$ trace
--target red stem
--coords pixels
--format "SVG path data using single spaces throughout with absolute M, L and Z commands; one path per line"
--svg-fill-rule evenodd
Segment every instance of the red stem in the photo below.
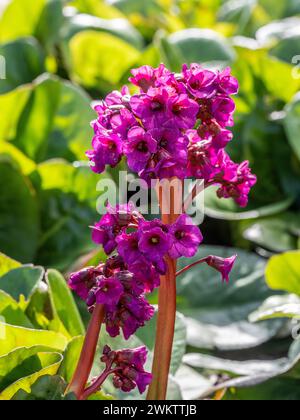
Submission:
M 103 384 L 109 376 L 118 370 L 118 369 L 111 370 L 111 366 L 108 366 L 104 371 L 97 379 L 97 380 L 93 382 L 91 386 L 86 389 L 79 398 L 79 400 L 86 400 L 92 395 L 98 392 L 101 388 Z
M 176 260 L 172 260 L 171 258 L 167 258 L 167 263 L 168 269 L 166 275 L 161 277 L 161 284 L 159 290 L 158 313 L 156 337 L 152 373 L 154 378 L 148 390 L 147 400 L 164 400 L 166 399 L 173 344 L 175 328 L 176 312 Z M 171 190 L 171 197 L 165 195 L 163 190 L 159 187 L 158 194 L 161 209 L 164 209 L 163 200 L 168 199 L 170 206 L 166 207 L 170 209 L 170 214 L 164 214 L 162 211 L 162 221 L 166 224 L 171 224 L 176 221 L 181 211 L 182 197 L 179 193 L 182 189 L 181 182 L 178 180 L 177 188 Z
M 79 400 L 84 391 L 90 375 L 92 368 L 94 360 L 98 342 L 101 327 L 105 313 L 103 305 L 96 305 L 94 310 L 92 316 L 85 339 L 78 364 L 75 372 L 67 391 L 69 393 L 74 393 Z
M 202 264 L 206 262 L 207 260 L 207 258 L 204 258 L 200 260 L 194 263 L 193 263 L 186 267 L 176 273 L 176 277 L 179 277 L 180 276 L 191 269 L 192 268 L 200 264 Z

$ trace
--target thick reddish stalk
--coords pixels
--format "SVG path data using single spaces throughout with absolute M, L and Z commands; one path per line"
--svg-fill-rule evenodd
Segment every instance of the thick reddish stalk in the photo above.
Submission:
M 92 316 L 85 339 L 78 364 L 75 372 L 71 382 L 68 388 L 67 392 L 74 393 L 79 400 L 84 391 L 90 375 L 92 368 L 94 360 L 98 342 L 100 332 L 104 316 L 104 309 L 103 305 L 96 305 L 94 310 Z
M 166 275 L 161 277 L 161 284 L 159 290 L 158 313 L 156 336 L 153 365 L 152 371 L 153 377 L 153 381 L 149 388 L 147 400 L 166 400 L 168 382 L 174 337 L 176 314 L 176 261 L 168 257 L 167 262 L 168 269 Z M 160 188 L 158 191 L 159 200 L 162 211 L 162 219 L 163 223 L 168 224 L 174 223 L 177 219 L 181 211 L 182 201 L 182 185 L 180 181 L 176 179 L 175 184 L 177 184 L 175 188 L 167 191 L 167 192 Z M 170 211 L 165 214 L 162 209 L 168 207 Z M 169 205 L 165 206 L 168 201 Z

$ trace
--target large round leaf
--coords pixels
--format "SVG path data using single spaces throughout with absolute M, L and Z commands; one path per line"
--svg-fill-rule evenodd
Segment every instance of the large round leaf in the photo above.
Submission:
M 234 51 L 225 38 L 215 32 L 210 30 L 192 29 L 187 29 L 173 34 L 169 37 L 169 41 L 172 46 L 179 49 L 185 62 L 189 63 L 198 62 L 202 63 L 209 62 L 231 62 L 235 57 Z
M 282 324 L 281 322 L 267 323 L 256 325 L 249 324 L 248 315 L 258 307 L 271 294 L 266 285 L 264 279 L 265 261 L 255 255 L 236 249 L 202 246 L 194 259 L 180 259 L 179 264 L 179 269 L 208 255 L 217 255 L 221 257 L 228 257 L 238 253 L 237 261 L 231 276 L 230 285 L 222 284 L 221 277 L 219 273 L 205 265 L 199 265 L 178 279 L 178 309 L 187 317 L 188 333 L 188 344 L 200 348 L 228 350 L 241 349 L 257 346 L 267 341 L 275 335 Z
M 15 268 L 21 267 L 19 266 L 22 265 L 18 262 L 2 253 L 0 253 L 0 277 L 1 277 L 11 270 Z
M 59 29 L 63 17 L 62 14 L 62 0 L 26 0 L 26 7 L 24 7 L 24 0 L 11 0 L 8 4 L 0 18 L 0 42 L 10 41 L 25 36 L 35 36 L 47 46 L 51 45 L 54 40 L 58 37 Z
M 49 293 L 53 311 L 55 315 L 59 317 L 66 329 L 72 337 L 83 335 L 85 331 L 81 318 L 72 295 L 70 289 L 69 289 L 65 280 L 61 274 L 55 270 L 48 270 L 46 277 L 49 288 Z
M 72 37 L 76 34 L 82 31 L 89 30 L 97 31 L 107 33 L 120 38 L 127 42 L 129 44 L 137 48 L 143 48 L 143 39 L 139 32 L 132 26 L 128 20 L 120 18 L 116 19 L 104 19 L 86 14 L 77 14 L 68 18 L 63 29 L 63 34 L 65 41 L 69 42 Z
M 7 106 L 7 110 L 3 116 L 4 121 L 0 122 L 0 132 L 5 140 L 10 140 L 29 157 L 36 162 L 40 162 L 50 158 L 61 157 L 71 161 L 84 159 L 84 152 L 89 148 L 92 131 L 90 127 L 90 121 L 96 116 L 90 107 L 91 98 L 77 86 L 53 76 L 45 75 L 37 80 L 33 85 L 0 97 L 0 106 Z M 16 106 L 17 118 L 13 110 Z
M 300 297 L 300 251 L 295 251 L 291 252 L 288 252 L 284 254 L 272 257 L 267 266 L 266 272 L 266 276 L 267 282 L 270 288 L 277 290 L 282 290 L 299 295 Z
M 70 42 L 70 49 L 71 71 L 72 77 L 77 81 L 90 88 L 100 88 L 102 83 L 107 83 L 113 85 L 117 84 L 121 79 L 123 75 L 138 59 L 140 54 L 138 50 L 123 40 L 107 33 L 102 33 L 94 31 L 82 31 L 73 37 Z
M 286 115 L 284 123 L 288 138 L 291 146 L 296 154 L 300 161 L 300 144 L 299 140 L 300 122 L 300 93 L 295 96 L 293 101 L 286 107 Z
M 34 291 L 43 279 L 45 273 L 43 267 L 38 267 L 24 266 L 19 268 L 12 270 L 0 278 L 0 289 L 4 291 L 18 301 L 22 295 L 26 300 L 29 300 Z
M 300 235 L 300 219 L 298 214 L 287 213 L 286 214 L 272 218 L 260 220 L 248 227 L 242 235 L 248 240 L 251 241 L 265 249 L 276 252 L 283 252 L 295 249 L 297 248 Z
M 38 76 L 45 71 L 44 62 L 45 56 L 39 45 L 35 39 L 31 38 L 27 39 L 19 39 L 13 42 L 0 45 L 0 55 L 5 59 L 5 77 L 0 82 L 0 94 L 8 92 L 23 84 L 31 82 Z
M 36 197 L 29 180 L 22 175 L 12 162 L 4 158 L 0 158 L 0 188 L 1 192 L 0 201 L 0 249 L 7 254 L 16 259 L 23 262 L 31 262 L 34 258 L 37 249 L 39 229 L 39 217 Z
M 92 172 L 88 166 L 76 167 L 64 161 L 52 160 L 39 165 L 37 171 L 32 175 L 33 181 L 38 193 L 38 198 L 40 203 L 42 218 L 41 216 L 43 234 L 40 240 L 37 261 L 43 265 L 64 269 L 70 265 L 80 256 L 85 254 L 95 248 L 91 240 L 91 233 L 89 228 L 99 216 L 96 211 L 96 200 L 100 194 L 96 189 L 97 183 L 101 178 Z
M 63 351 L 65 350 L 67 343 L 67 339 L 62 335 L 58 333 L 51 331 L 46 331 L 29 329 L 20 327 L 14 326 L 0 322 L 0 356 L 6 355 L 8 353 L 20 347 L 30 347 L 38 345 L 45 346 L 51 348 L 52 350 Z

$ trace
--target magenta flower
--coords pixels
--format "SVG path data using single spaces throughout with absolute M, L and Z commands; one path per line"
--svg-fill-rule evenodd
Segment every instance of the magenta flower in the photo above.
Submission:
M 139 248 L 142 253 L 144 253 L 151 262 L 157 263 L 161 262 L 170 249 L 172 244 L 172 240 L 167 227 L 162 224 L 160 220 L 156 220 L 151 222 L 141 222 L 139 226 Z
M 131 70 L 131 72 L 133 76 L 129 80 L 131 83 L 139 87 L 142 91 L 146 93 L 149 89 L 149 88 L 154 86 L 155 80 L 156 80 L 155 69 L 150 66 L 143 66 L 139 68 Z
M 142 256 L 142 255 L 139 249 L 139 237 L 137 232 L 133 232 L 135 233 L 128 234 L 124 233 L 118 236 L 116 240 L 118 245 L 117 246 L 118 252 L 119 254 L 129 266 L 134 264 L 135 262 L 140 260 Z
M 220 72 L 218 76 L 218 89 L 220 93 L 230 95 L 234 95 L 238 93 L 239 88 L 239 84 L 237 80 L 231 75 L 231 70 L 228 66 L 224 71 Z
M 210 256 L 206 258 L 206 262 L 208 265 L 221 273 L 223 281 L 229 283 L 229 276 L 232 270 L 234 265 L 237 258 L 237 255 L 236 255 L 229 258 L 222 258 L 214 256 Z
M 148 130 L 161 127 L 170 117 L 168 114 L 168 109 L 167 104 L 170 96 L 166 88 L 150 88 L 147 94 L 137 95 L 132 96 L 130 102 L 131 108 L 136 117 L 138 117 L 142 122 L 145 128 Z
M 81 299 L 86 300 L 88 297 L 90 291 L 96 284 L 97 276 L 102 275 L 103 265 L 98 267 L 87 267 L 76 273 L 71 273 L 69 280 L 69 286 Z
M 122 329 L 124 337 L 127 341 L 139 328 L 144 327 L 146 322 L 152 318 L 154 314 L 154 309 L 143 296 L 135 296 L 129 293 L 124 293 L 119 303 L 116 307 L 107 307 L 105 317 L 106 328 L 108 333 L 111 337 L 117 337 L 120 333 L 120 329 Z
M 133 127 L 137 126 L 137 122 L 133 114 L 127 109 L 121 109 L 117 112 L 115 112 L 111 115 L 110 119 L 110 123 L 111 129 L 119 135 L 124 142 L 127 139 L 128 131 Z
M 200 99 L 209 98 L 213 96 L 216 92 L 217 88 L 217 84 L 216 82 L 217 76 L 214 72 L 207 70 L 203 69 L 200 65 L 196 64 L 192 64 L 189 69 L 187 65 L 183 65 L 183 74 L 185 82 L 190 93 L 194 97 Z
M 257 177 L 253 175 L 249 167 L 249 163 L 250 162 L 246 161 L 240 164 L 236 164 L 230 160 L 229 156 L 225 153 L 224 155 L 222 171 L 221 175 L 216 177 L 217 182 L 221 184 L 221 186 L 217 193 L 219 198 L 233 198 L 238 205 L 242 207 L 246 207 L 248 203 L 248 197 L 250 192 L 252 188 L 257 182 Z
M 233 100 L 229 97 L 221 95 L 212 100 L 212 114 L 217 121 L 221 126 L 222 127 L 229 127 L 234 125 L 233 119 L 232 115 L 235 110 L 235 104 Z
M 101 361 L 106 364 L 107 370 L 112 372 L 114 376 L 113 381 L 114 386 L 118 389 L 120 389 L 124 392 L 129 392 L 137 387 L 140 393 L 143 394 L 152 380 L 152 375 L 143 369 L 147 359 L 147 350 L 144 346 L 133 350 L 129 349 L 113 351 L 108 346 L 104 346 L 103 354 Z
M 152 138 L 151 134 L 147 133 L 143 128 L 139 127 L 133 127 L 128 133 L 127 140 L 124 145 L 124 152 L 127 157 L 128 161 L 128 166 L 134 171 L 138 173 L 146 168 L 148 162 L 151 157 L 157 150 L 157 142 Z
M 96 222 L 93 228 L 92 226 L 92 238 L 93 242 L 99 245 L 102 245 L 106 254 L 108 255 L 112 253 L 116 249 L 117 245 L 116 238 L 117 234 L 120 232 L 120 228 L 117 224 L 114 216 L 110 214 L 105 214 L 97 224 Z
M 181 215 L 173 226 L 171 226 L 170 233 L 173 239 L 173 244 L 169 254 L 173 259 L 177 259 L 181 257 L 193 257 L 197 253 L 199 245 L 203 241 L 203 237 L 201 233 L 199 228 L 194 225 L 192 220 L 189 216 L 185 215 Z
M 123 149 L 122 143 L 120 137 L 116 134 L 106 132 L 106 134 L 98 135 L 94 137 L 92 144 L 93 149 L 85 153 L 91 162 L 91 169 L 96 173 L 100 173 L 104 172 L 106 164 L 114 167 L 121 161 Z
M 188 151 L 188 165 L 187 167 L 189 175 L 198 179 L 203 179 L 207 182 L 210 182 L 220 172 L 220 168 L 219 164 L 221 151 L 218 150 L 213 147 L 211 141 L 205 140 L 201 140 L 198 135 L 196 130 L 192 130 L 188 132 L 188 136 L 190 140 Z
M 172 118 L 174 126 L 180 129 L 188 129 L 193 128 L 196 122 L 199 109 L 199 105 L 194 101 L 184 94 L 177 95 L 171 96 L 168 102 L 168 109 Z
M 103 276 L 97 279 L 97 291 L 95 292 L 96 302 L 99 304 L 104 304 L 110 306 L 114 306 L 118 304 L 124 291 L 123 286 L 117 278 L 106 278 Z

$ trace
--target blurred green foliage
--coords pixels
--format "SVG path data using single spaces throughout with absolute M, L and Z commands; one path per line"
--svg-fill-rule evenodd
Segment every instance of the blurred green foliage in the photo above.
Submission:
M 299 319 L 300 271 L 299 263 L 300 229 L 300 2 L 296 0 L 195 0 L 25 0 L 10 0 L 0 5 L 0 55 L 5 61 L 5 76 L 1 67 L 0 94 L 0 252 L 0 316 L 10 325 L 0 324 L 0 395 L 0 399 L 61 399 L 79 355 L 86 318 L 85 309 L 79 311 L 60 273 L 48 267 L 66 272 L 92 262 L 101 255 L 92 245 L 88 228 L 96 219 L 97 182 L 102 178 L 90 172 L 84 153 L 90 146 L 92 131 L 89 125 L 94 116 L 90 103 L 127 82 L 131 68 L 145 64 L 156 66 L 162 61 L 174 71 L 179 71 L 182 63 L 201 62 L 207 67 L 220 68 L 230 65 L 240 84 L 234 131 L 235 139 L 229 147 L 234 160 L 249 160 L 258 179 L 247 209 L 241 211 L 232 201 L 216 199 L 213 189 L 206 193 L 206 218 L 203 228 L 207 243 L 219 246 L 204 248 L 198 254 L 215 253 L 226 256 L 238 251 L 239 258 L 230 287 L 224 288 L 209 268 L 199 269 L 187 274 L 179 284 L 178 308 L 185 316 L 178 314 L 172 370 L 177 380 L 170 378 L 169 398 L 199 398 L 225 387 L 232 390 L 225 395 L 229 399 L 299 399 L 299 342 L 291 345 L 290 326 L 284 318 Z M 113 343 L 114 348 L 144 344 L 153 350 L 153 325 L 151 324 L 128 344 L 121 339 Z M 105 391 L 117 398 L 124 398 L 109 385 Z M 273 256 L 267 266 L 267 286 L 263 280 L 267 257 Z M 221 375 L 221 385 L 215 386 L 215 373 Z M 106 399 L 106 395 L 99 393 L 93 399 Z M 102 176 L 116 178 L 114 171 Z M 248 359 L 261 359 L 249 364 Z M 1 338 L 3 327 L 6 339 Z M 224 384 L 228 376 L 233 379 Z

